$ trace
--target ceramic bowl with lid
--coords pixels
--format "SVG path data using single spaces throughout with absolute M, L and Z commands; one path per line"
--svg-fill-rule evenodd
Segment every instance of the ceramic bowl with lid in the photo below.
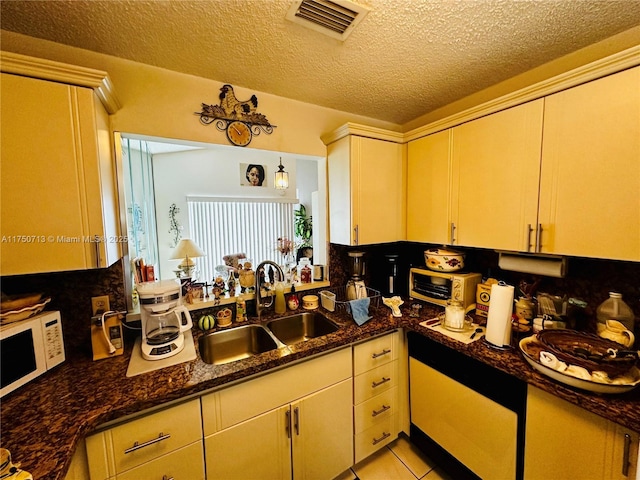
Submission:
M 464 267 L 464 259 L 465 255 L 457 251 L 445 248 L 432 248 L 424 251 L 425 262 L 427 267 L 431 270 L 445 272 L 452 272 L 460 270 Z

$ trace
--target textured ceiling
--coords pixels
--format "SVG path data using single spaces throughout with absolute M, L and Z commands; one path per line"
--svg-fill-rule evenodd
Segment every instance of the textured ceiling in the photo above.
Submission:
M 356 0 L 371 10 L 344 43 L 286 20 L 285 16 L 293 0 L 247 0 L 157 1 L 135 0 L 102 1 L 70 0 L 42 1 L 0 0 L 0 22 L 3 29 L 243 87 L 258 92 L 264 92 L 395 123 L 400 125 L 477 91 L 640 24 L 640 0 Z

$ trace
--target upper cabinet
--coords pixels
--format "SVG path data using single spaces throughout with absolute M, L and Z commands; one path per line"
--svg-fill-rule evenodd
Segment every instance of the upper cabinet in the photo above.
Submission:
M 2 172 L 1 183 L 1 230 L 2 242 L 0 271 L 2 275 L 13 275 L 106 267 L 120 258 L 120 244 L 114 162 L 108 115 L 93 89 L 9 73 L 2 73 L 1 90 L 1 110 L 2 120 L 1 143 Z M 3 71 L 12 64 L 3 58 Z
M 461 125 L 453 128 L 452 165 L 452 188 L 451 217 L 453 236 L 450 243 L 458 245 L 508 250 L 529 251 L 530 229 L 536 225 L 539 168 L 542 137 L 543 100 L 536 100 Z
M 640 87 L 640 67 L 636 67 L 467 122 L 410 142 L 408 149 L 407 236 L 408 240 L 502 250 L 640 261 Z
M 350 133 L 327 141 L 328 177 L 330 242 L 344 245 L 361 245 L 378 243 L 393 242 L 404 239 L 406 226 L 405 215 L 405 186 L 406 176 L 405 147 L 392 139 L 371 138 Z
M 569 89 L 546 98 L 545 104 L 539 216 L 540 232 L 539 252 L 634 261 L 640 261 L 640 66 Z
M 451 243 L 450 214 L 451 176 L 450 157 L 451 129 L 442 131 L 408 143 L 407 166 L 407 241 L 443 244 Z

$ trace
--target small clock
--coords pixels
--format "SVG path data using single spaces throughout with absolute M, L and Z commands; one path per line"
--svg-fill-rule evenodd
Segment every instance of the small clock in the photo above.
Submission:
M 247 146 L 250 142 L 252 138 L 252 133 L 248 125 L 241 121 L 236 120 L 229 123 L 227 127 L 226 132 L 228 138 L 231 143 L 237 146 Z

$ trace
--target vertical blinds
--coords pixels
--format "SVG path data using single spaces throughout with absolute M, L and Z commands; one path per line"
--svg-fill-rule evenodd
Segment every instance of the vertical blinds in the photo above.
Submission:
M 224 264 L 223 256 L 237 253 L 245 253 L 247 258 L 253 263 L 254 269 L 262 260 L 272 260 L 279 264 L 283 263 L 282 255 L 276 250 L 277 240 L 280 236 L 292 239 L 294 234 L 293 223 L 294 216 L 292 203 L 286 203 L 271 199 L 221 199 L 201 197 L 187 197 L 189 225 L 192 240 L 208 255 L 197 260 L 200 271 L 199 281 L 210 281 L 214 278 L 215 266 Z

